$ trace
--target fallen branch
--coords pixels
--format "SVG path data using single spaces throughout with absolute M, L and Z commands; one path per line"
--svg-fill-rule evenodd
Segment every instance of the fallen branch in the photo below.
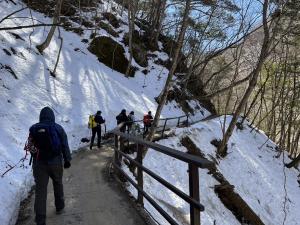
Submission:
M 11 13 L 0 20 L 0 24 L 1 23 L 5 20 L 12 16 L 13 15 L 18 13 L 28 8 L 29 7 L 24 7 L 26 8 L 22 8 Z
M 26 157 L 26 156 L 22 158 L 14 165 L 11 165 L 7 163 L 9 168 L 1 174 L 1 178 L 2 178 L 9 172 L 15 168 L 21 163 L 22 163 L 21 166 L 21 167 L 25 168 L 24 161 L 25 163 Z
M 14 30 L 23 29 L 37 27 L 44 27 L 51 26 L 49 27 L 54 26 L 61 26 L 63 25 L 55 24 L 35 24 L 31 25 L 22 26 L 8 27 L 0 27 L 0 31 L 7 30 Z

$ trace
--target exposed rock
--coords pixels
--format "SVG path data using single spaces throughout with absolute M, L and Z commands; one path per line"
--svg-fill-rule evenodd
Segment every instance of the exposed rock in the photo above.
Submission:
M 94 26 L 95 25 L 91 22 L 85 19 L 83 19 L 81 24 L 86 27 L 89 28 L 93 28 Z
M 146 69 L 145 69 L 141 71 L 143 74 L 147 75 L 150 71 Z
M 3 48 L 2 50 L 7 54 L 5 55 L 11 56 L 11 54 L 7 49 Z
M 176 87 L 168 91 L 167 101 L 175 101 L 179 104 L 183 111 L 187 114 L 194 114 L 194 109 L 189 105 L 188 101 L 191 100 L 190 96 L 188 96 L 185 92 L 180 90 Z
M 204 107 L 214 115 L 218 114 L 217 113 L 217 112 L 214 105 L 213 104 L 209 99 L 203 99 L 202 97 L 208 94 L 204 91 L 202 80 L 196 77 L 197 76 L 192 76 L 190 80 L 188 82 L 186 87 L 189 93 L 192 94 L 194 99 L 199 99 L 199 100 Z
M 170 70 L 171 66 L 171 61 L 169 60 L 163 60 L 160 58 L 157 59 L 153 62 L 157 64 L 157 65 L 161 65 L 165 67 Z
M 114 14 L 107 12 L 105 13 L 103 13 L 103 17 L 108 21 L 109 21 L 109 22 L 114 28 L 118 28 L 120 27 L 120 23 L 119 21 Z
M 168 54 L 169 58 L 173 58 L 174 54 L 174 52 L 176 45 L 176 41 L 172 38 L 167 36 L 161 35 L 160 34 L 159 39 L 163 45 L 163 51 L 164 51 Z M 180 53 L 178 60 L 177 69 L 176 67 L 175 73 L 184 73 L 188 70 L 187 68 L 186 61 L 185 63 L 186 57 L 183 55 L 185 54 Z M 172 65 L 171 62 L 170 65 Z
M 99 61 L 103 63 L 107 66 L 121 73 L 125 74 L 128 66 L 128 60 L 125 56 L 125 51 L 123 47 L 118 43 L 111 38 L 109 37 L 101 36 L 93 39 L 93 40 L 88 48 L 89 51 L 97 56 Z M 132 68 L 130 72 L 130 76 L 133 77 L 136 70 L 135 68 Z
M 148 66 L 147 53 L 145 50 L 136 44 L 133 44 L 132 48 L 133 54 L 133 56 L 135 60 L 139 65 L 143 67 L 147 67 Z
M 65 27 L 64 25 L 65 30 L 74 32 L 75 33 L 81 36 L 82 35 L 84 34 L 84 30 L 82 28 L 78 27 Z
M 139 65 L 143 67 L 147 67 L 148 66 L 147 53 L 147 48 L 145 44 L 137 31 L 134 31 L 133 34 L 133 42 L 132 44 L 133 56 L 135 60 Z M 127 46 L 129 43 L 129 36 L 127 32 L 124 36 L 123 41 Z
M 19 34 L 12 32 L 7 32 L 10 34 L 14 37 L 16 38 L 14 39 L 25 41 Z
M 103 29 L 109 34 L 115 37 L 119 37 L 119 35 L 110 25 L 105 23 L 101 21 L 99 22 L 99 26 Z
M 4 69 L 8 72 L 16 79 L 18 79 L 17 75 L 16 74 L 12 68 L 11 67 L 11 66 L 4 64 L 6 65 L 4 65 L 0 63 L 0 70 L 3 69 Z
M 23 0 L 29 7 L 37 11 L 45 14 L 51 16 L 53 16 L 55 10 L 56 2 L 57 1 L 47 0 L 42 0 L 44 1 L 38 0 Z M 79 5 L 79 1 L 69 0 L 63 0 L 62 5 L 61 11 L 61 15 L 66 16 L 74 16 L 76 13 L 76 9 Z M 80 8 L 85 7 L 83 8 L 90 7 L 95 7 L 97 3 L 97 0 L 81 0 L 80 3 Z

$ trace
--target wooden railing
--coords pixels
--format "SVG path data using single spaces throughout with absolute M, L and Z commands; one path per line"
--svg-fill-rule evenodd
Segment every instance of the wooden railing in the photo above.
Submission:
M 184 200 L 190 205 L 190 225 L 200 225 L 200 211 L 204 211 L 204 206 L 200 204 L 199 183 L 199 168 L 210 168 L 213 164 L 212 162 L 194 155 L 191 153 L 186 153 L 155 143 L 147 141 L 132 135 L 121 132 L 117 128 L 111 131 L 114 135 L 115 144 L 114 145 L 114 159 L 113 164 L 117 174 L 121 175 L 137 189 L 138 193 L 137 201 L 140 205 L 144 206 L 144 198 L 147 199 L 150 204 L 172 225 L 178 225 L 175 219 L 170 216 L 144 189 L 143 173 L 147 174 Z M 143 152 L 145 148 L 160 152 L 161 153 L 186 163 L 188 164 L 189 184 L 189 195 L 185 193 L 149 169 L 143 166 Z M 121 163 L 122 157 L 126 158 L 133 165 L 137 168 L 136 183 L 122 168 Z M 125 142 L 133 144 L 136 146 L 137 157 L 134 159 L 124 153 L 124 146 Z
M 159 123 L 156 129 L 156 132 L 161 133 L 161 138 L 163 138 L 166 130 L 169 128 L 173 127 L 188 126 L 189 126 L 189 115 L 187 114 L 188 115 L 184 115 L 177 117 L 163 118 L 159 119 Z M 143 124 L 144 127 L 143 120 L 135 120 L 137 121 L 133 121 L 133 123 Z M 127 133 L 130 133 L 130 131 L 127 127 Z M 167 123 L 171 121 L 174 121 L 174 123 L 170 124 L 171 123 Z M 145 126 L 143 129 L 145 130 Z M 144 139 L 144 136 L 143 137 Z

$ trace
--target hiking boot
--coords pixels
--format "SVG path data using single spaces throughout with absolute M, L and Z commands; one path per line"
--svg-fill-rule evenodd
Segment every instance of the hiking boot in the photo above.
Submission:
M 56 210 L 56 214 L 59 215 L 64 213 L 65 212 L 64 208 L 58 210 L 57 208 Z

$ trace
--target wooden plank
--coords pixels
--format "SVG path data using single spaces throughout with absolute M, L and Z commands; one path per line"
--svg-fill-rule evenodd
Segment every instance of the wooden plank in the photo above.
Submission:
M 194 205 L 194 207 L 195 207 L 201 211 L 204 211 L 204 206 L 202 205 L 198 202 L 193 199 L 188 195 L 165 180 L 153 172 L 149 169 L 145 167 L 129 156 L 122 152 L 118 150 L 119 154 L 122 154 L 123 157 L 127 159 L 131 163 L 138 167 L 139 167 L 146 173 L 163 185 L 168 189 L 177 195 L 188 203 Z
M 142 191 L 143 189 L 143 171 L 141 167 L 139 167 L 141 166 L 137 167 L 137 177 L 138 185 Z M 137 155 L 136 159 L 138 163 L 142 166 L 143 162 L 142 150 L 142 146 L 139 146 L 139 144 L 135 145 L 137 146 Z M 143 199 L 143 195 L 141 191 L 138 191 L 138 203 L 143 206 L 144 204 Z
M 116 149 L 114 155 L 114 160 L 116 164 L 120 165 L 119 157 L 119 153 L 117 151 L 119 148 L 119 144 L 118 135 L 114 135 L 115 149 Z
M 206 159 L 179 151 L 165 146 L 159 145 L 159 144 L 147 141 L 135 136 L 131 135 L 125 134 L 115 129 L 112 133 L 116 134 L 124 138 L 136 143 L 152 149 L 172 157 L 185 162 L 194 164 L 195 165 L 201 168 L 209 168 L 213 166 L 214 164 L 210 161 Z
M 113 163 L 116 169 L 123 175 L 125 179 L 129 182 L 139 191 L 143 194 L 143 195 L 148 201 L 163 217 L 172 225 L 180 225 L 161 207 L 159 205 L 152 197 L 143 190 L 134 182 L 132 178 L 128 177 L 130 176 L 122 170 L 121 167 L 114 163 Z
M 196 166 L 191 163 L 189 163 L 189 187 L 190 197 L 194 199 L 196 201 L 200 202 L 199 180 L 199 171 L 197 166 Z M 190 204 L 190 217 L 191 225 L 199 225 L 201 224 L 200 219 L 200 213 L 199 209 L 195 208 L 194 206 Z M 194 154 L 193 152 L 189 152 L 189 154 Z

